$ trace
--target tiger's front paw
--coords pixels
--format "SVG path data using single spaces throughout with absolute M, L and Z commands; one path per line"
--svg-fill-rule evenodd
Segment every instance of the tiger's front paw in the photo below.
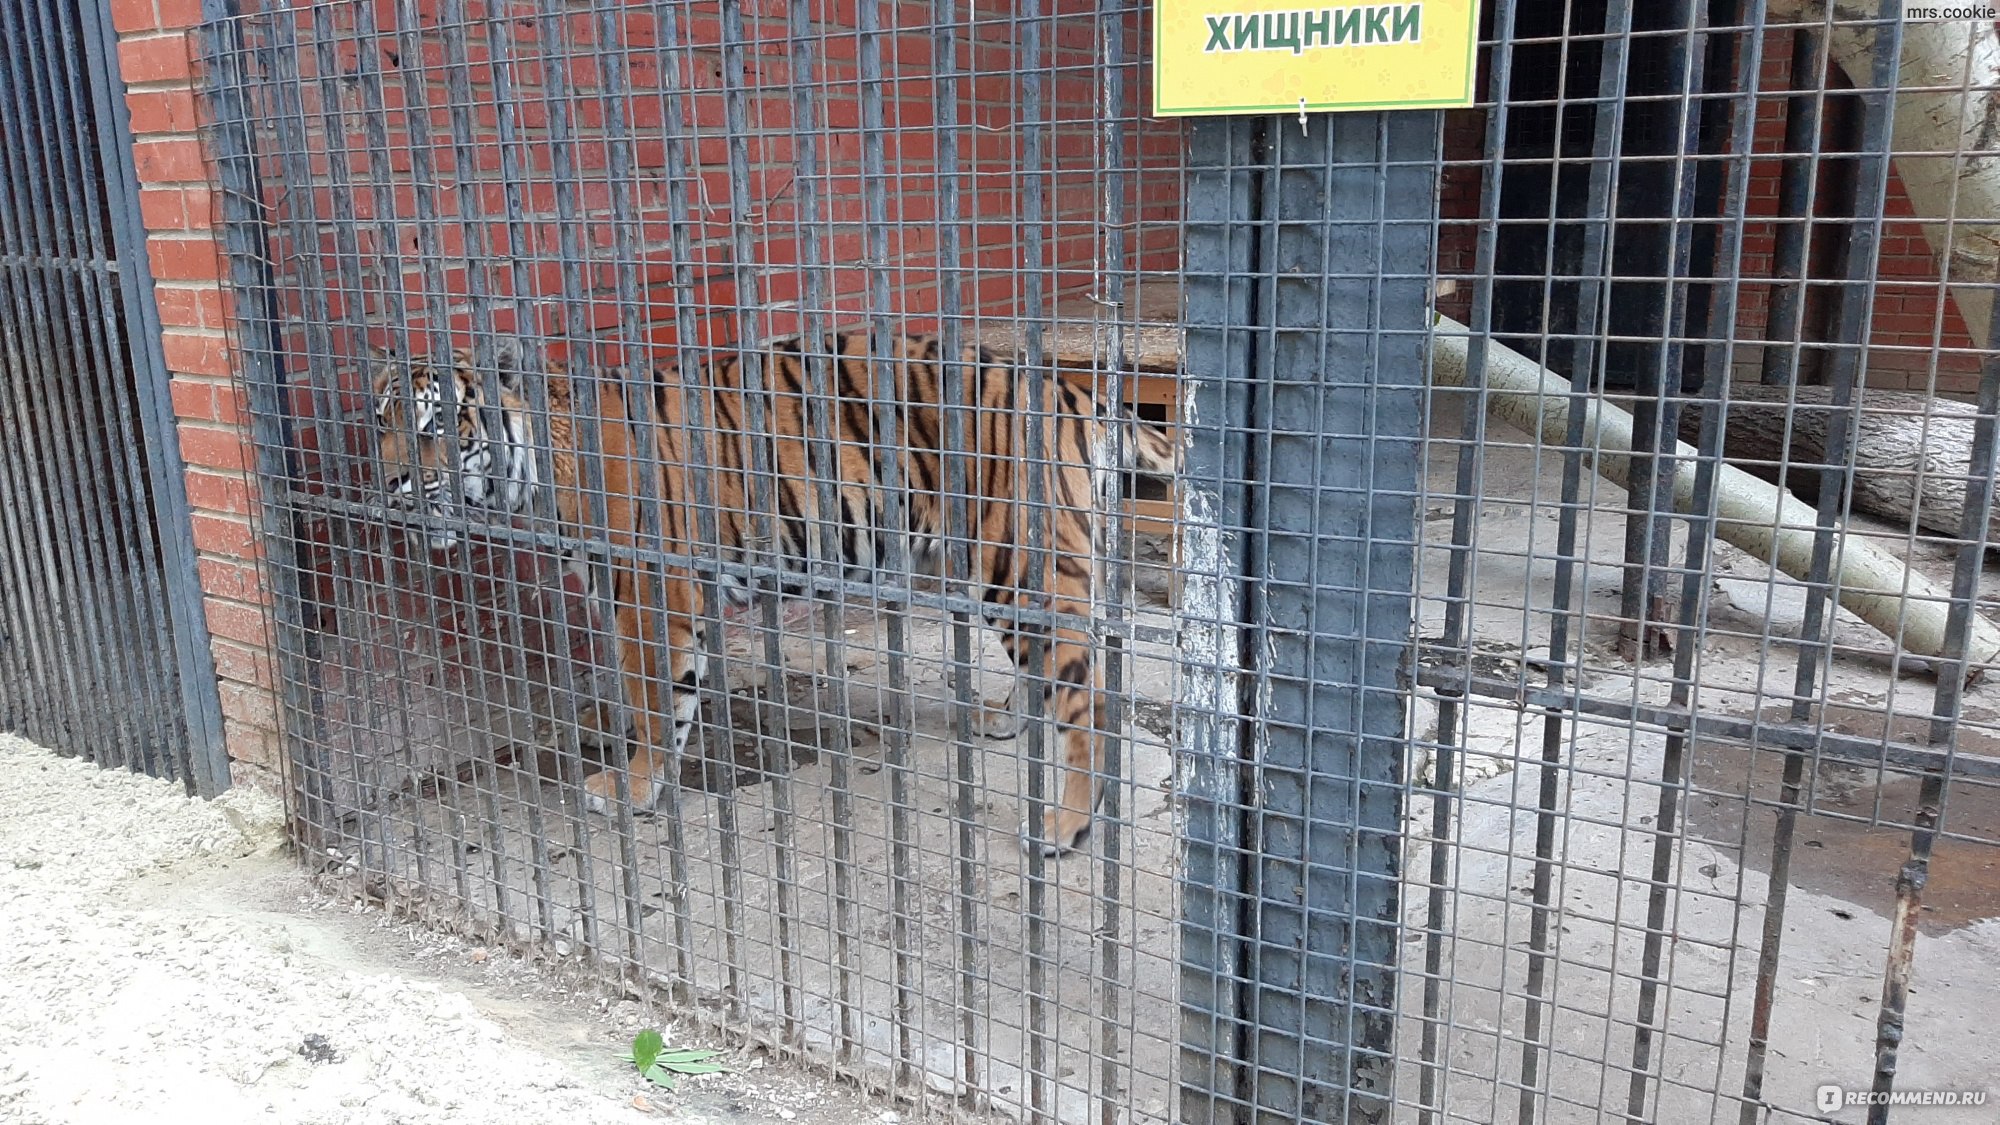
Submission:
M 1021 834 L 1021 845 L 1024 853 L 1038 852 L 1045 858 L 1053 859 L 1079 849 L 1087 838 L 1093 826 L 1093 818 L 1089 815 L 1062 809 L 1051 809 L 1045 815 L 1039 841 L 1025 824 Z
M 617 774 L 616 767 L 595 774 L 585 780 L 585 806 L 589 812 L 608 815 L 612 802 L 617 798 Z M 630 777 L 631 803 L 635 811 L 646 811 L 653 808 L 662 788 L 650 777 L 634 773 Z
M 1001 740 L 1015 738 L 1025 726 L 1013 707 L 1013 693 L 1006 696 L 982 701 L 974 713 L 972 725 L 974 730 L 988 739 Z

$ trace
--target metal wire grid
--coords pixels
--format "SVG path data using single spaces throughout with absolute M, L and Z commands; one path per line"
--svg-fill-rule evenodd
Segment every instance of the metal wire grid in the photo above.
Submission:
M 1817 1086 L 1989 1093 L 1992 1052 L 1963 1038 L 1995 998 L 1966 929 L 1990 914 L 1996 714 L 1963 679 L 1984 670 L 1967 632 L 1994 611 L 1986 577 L 1996 369 L 1991 339 L 1955 339 L 1954 289 L 1990 289 L 1989 278 L 1892 275 L 1879 248 L 1929 222 L 1967 240 L 1990 215 L 1924 213 L 1886 220 L 1897 173 L 1930 155 L 1961 169 L 1989 154 L 1891 143 L 1898 98 L 1989 93 L 1963 72 L 1898 75 L 1907 28 L 1893 3 L 1868 17 L 1847 6 L 1496 2 L 1489 7 L 1480 120 L 1448 124 L 1439 240 L 1445 311 L 1472 329 L 1441 328 L 1428 463 L 1408 871 L 1414 881 L 1401 1010 L 1422 1029 L 1398 1043 L 1420 1120 L 1888 1120 L 1891 1106 L 1819 1105 Z M 1970 438 L 1964 523 L 1947 529 L 1856 507 L 1870 485 L 1899 476 L 1914 494 L 1954 472 L 1939 456 L 1896 467 L 1857 465 L 1862 415 L 1906 426 L 1910 445 Z M 1777 549 L 1752 550 L 1721 453 L 1821 502 L 1798 532 L 1811 535 L 1810 568 L 1781 567 Z M 1833 604 L 1857 595 L 1852 563 L 1868 547 L 1884 548 L 1917 575 L 1874 625 Z M 1892 294 L 1926 309 L 1927 344 L 1871 330 L 1876 308 Z M 1958 421 L 1932 394 L 1977 364 L 1977 416 Z M 1828 44 L 1872 34 L 1871 72 L 1848 81 Z M 1735 443 L 1762 417 L 1782 425 L 1777 452 L 1744 457 Z M 1917 616 L 1949 609 L 1941 646 L 1920 660 Z M 1818 419 L 1827 435 L 1823 464 L 1783 447 Z M 1610 405 L 1634 417 L 1631 458 L 1600 423 Z M 1899 402 L 1862 393 L 1906 380 L 1918 396 Z M 1544 362 L 1567 381 L 1521 390 Z M 1608 462 L 1629 472 L 1627 489 L 1593 471 Z
M 1034 805 L 1046 794 L 980 776 L 969 635 L 890 611 L 875 642 L 853 640 L 877 626 L 884 588 L 820 582 L 816 621 L 780 621 L 774 607 L 738 637 L 774 671 L 787 647 L 822 649 L 834 668 L 859 650 L 887 665 L 892 698 L 880 707 L 887 799 L 868 791 L 867 689 L 782 690 L 740 718 L 704 693 L 746 786 L 684 785 L 653 822 L 621 817 L 608 831 L 578 807 L 580 775 L 566 718 L 560 754 L 439 754 L 430 772 L 354 748 L 362 741 L 514 740 L 516 729 L 571 699 L 570 661 L 550 658 L 604 639 L 466 550 L 442 576 L 370 544 L 391 521 L 362 490 L 347 424 L 353 384 L 336 381 L 376 312 L 504 325 L 524 295 L 561 290 L 560 309 L 517 313 L 530 343 L 589 324 L 611 356 L 646 336 L 647 316 L 674 323 L 676 353 L 701 339 L 703 311 L 736 321 L 723 336 L 816 327 L 849 310 L 830 296 L 841 270 L 840 223 L 782 267 L 758 241 L 776 220 L 755 146 L 776 137 L 797 173 L 795 233 L 813 230 L 827 200 L 809 170 L 858 145 L 868 193 L 860 227 L 866 320 L 893 323 L 926 279 L 941 322 L 976 334 L 1002 278 L 1031 367 L 1042 367 L 1053 325 L 1033 314 L 1071 275 L 1129 341 L 1145 332 L 1130 313 L 1156 265 L 1141 254 L 1180 236 L 1171 219 L 1143 218 L 1160 155 L 1122 99 L 1142 87 L 1124 44 L 1145 42 L 1117 8 L 1095 13 L 1086 59 L 1065 65 L 1060 46 L 1079 24 L 1031 8 L 998 19 L 859 6 L 851 20 L 859 124 L 836 125 L 831 73 L 844 36 L 797 7 L 750 15 L 728 5 L 705 39 L 690 9 L 665 9 L 650 42 L 630 39 L 625 8 L 597 9 L 595 40 L 549 34 L 569 14 L 550 5 L 518 23 L 400 5 L 380 27 L 364 7 L 235 22 L 217 59 L 218 97 L 245 96 L 270 184 L 231 185 L 237 198 L 266 199 L 277 241 L 238 247 L 280 275 L 272 291 L 304 302 L 284 346 L 253 358 L 292 381 L 265 384 L 266 417 L 305 420 L 283 443 L 264 442 L 265 475 L 291 486 L 281 501 L 312 540 L 283 580 L 324 591 L 297 603 L 317 616 L 291 624 L 318 673 L 292 686 L 315 820 L 347 860 L 523 934 L 605 955 L 778 1040 L 878 1077 L 1062 1113 L 1165 1114 L 1173 1073 L 1167 972 L 1175 964 L 1169 835 L 1147 829 L 1173 819 L 1136 740 L 1137 781 L 1115 793 L 1088 879 L 1033 859 L 999 870 L 1004 852 L 980 805 Z M 1823 1075 L 1788 1063 L 1772 1022 L 1813 1018 L 1781 984 L 1780 940 L 1795 889 L 1867 897 L 1800 859 L 1818 842 L 1880 857 L 1885 828 L 1909 833 L 1895 904 L 1917 918 L 1923 871 L 1952 848 L 1970 864 L 1993 837 L 1980 804 L 1991 758 L 1970 747 L 1990 723 L 1948 688 L 1910 705 L 1892 649 L 1826 605 L 1834 548 L 1864 536 L 1943 559 L 1959 605 L 1973 604 L 1982 536 L 1884 530 L 1826 504 L 1814 569 L 1801 583 L 1712 543 L 1717 455 L 1729 415 L 1700 407 L 1742 364 L 1745 291 L 1770 290 L 1765 379 L 1819 355 L 1832 378 L 1833 417 L 1844 420 L 1869 336 L 1889 119 L 1878 97 L 1860 102 L 1859 154 L 1848 216 L 1822 217 L 1811 173 L 1842 162 L 1821 150 L 1811 111 L 1836 98 L 1810 66 L 1793 66 L 1791 87 L 1766 84 L 1765 49 L 1782 34 L 1812 60 L 1813 35 L 1754 11 L 1695 28 L 1616 4 L 1527 12 L 1557 26 L 1525 35 L 1509 2 L 1489 15 L 1484 148 L 1431 162 L 1478 185 L 1478 214 L 1436 231 L 1440 250 L 1471 240 L 1473 268 L 1439 271 L 1469 289 L 1466 371 L 1482 372 L 1504 345 L 1583 371 L 1609 371 L 1614 348 L 1643 430 L 1679 431 L 1667 372 L 1699 372 L 1693 518 L 1669 515 L 1675 469 L 1638 457 L 1638 508 L 1586 471 L 1598 451 L 1572 395 L 1568 435 L 1524 439 L 1487 420 L 1497 393 L 1434 393 L 1429 483 L 1419 489 L 1432 545 L 1421 555 L 1417 723 L 1434 706 L 1435 726 L 1414 740 L 1393 1115 L 1409 1119 L 1813 1118 L 1805 1088 Z M 981 172 L 976 139 L 1012 129 L 1022 145 L 992 163 L 1019 184 L 1018 219 L 1002 240 L 1012 265 L 972 265 L 956 220 L 988 217 L 941 175 L 934 210 L 912 212 L 898 176 L 928 136 L 939 166 Z M 434 181 L 443 143 L 414 145 L 407 174 L 386 125 L 394 100 L 448 107 L 452 168 L 498 150 L 507 206 L 472 199 L 470 177 Z M 1828 1064 L 1883 1087 L 1907 1011 L 1914 928 L 1872 947 L 1889 959 L 1887 997 L 1873 1023 Z M 523 635 L 468 628 L 458 649 L 430 652 L 422 629 L 388 639 L 371 658 L 326 654 L 338 620 L 427 624 L 504 602 Z M 658 100 L 669 253 L 655 259 L 624 183 L 644 184 L 638 120 L 600 109 Z M 1754 216 L 1745 197 L 1760 125 L 1788 108 L 1781 204 L 1785 218 Z M 1092 269 L 1020 266 L 1062 245 L 1064 168 L 1086 171 Z M 1544 48 L 1596 95 L 1504 96 L 1520 52 Z M 1045 112 L 1065 72 L 1090 73 L 1104 119 L 1068 133 Z M 1005 70 L 1021 112 L 1009 122 L 939 128 Z M 1647 247 L 1641 224 L 1611 222 L 1649 167 L 1673 186 Z M 1503 271 L 1499 243 L 1513 229 L 1578 256 L 1556 269 Z M 1542 169 L 1583 176 L 1581 194 L 1550 175 L 1547 214 L 1506 204 L 1509 177 Z M 1841 280 L 1802 283 L 1816 225 L 1848 236 Z M 1554 136 L 1588 141 L 1560 156 L 1518 148 L 1510 115 L 1551 113 Z M 1541 323 L 1503 333 L 1495 294 L 1507 283 L 1537 294 Z M 1804 314 L 1817 287 L 1847 295 L 1834 334 L 1815 340 Z M 473 75 L 480 45 L 522 65 L 493 68 L 490 127 Z M 904 75 L 927 85 L 928 124 L 883 89 Z M 700 110 L 701 48 L 714 48 L 721 111 Z M 1769 228 L 1773 263 L 1760 278 L 1744 252 L 1747 235 Z M 911 589 L 890 604 L 947 613 L 971 606 Z M 1144 647 L 1172 636 L 1145 619 L 1109 630 Z M 1763 595 L 1735 614 L 1719 611 L 1712 584 Z M 990 68 L 976 45 L 990 26 L 1014 36 Z M 783 17 L 782 50 L 758 50 L 761 14 Z M 298 384 L 297 366 L 317 392 L 309 410 L 269 392 Z M 951 758 L 923 745 L 923 732 L 955 728 Z M 393 38 L 390 68 L 349 47 Z M 918 686 L 925 665 L 949 668 L 951 691 Z M 524 800 L 528 758 L 555 783 Z M 1771 685 L 1763 671 L 1789 652 L 1790 690 Z M 466 224 L 457 249 L 451 207 L 508 225 Z M 372 796 L 420 787 L 436 808 Z M 384 217 L 417 215 L 414 250 Z M 1835 495 L 1848 457 L 1836 447 L 1824 471 Z M 1976 428 L 1990 449 L 1990 374 Z M 1616 650 L 1672 647 L 1636 667 Z M 823 765 L 793 762 L 791 743 L 814 745 Z M 723 214 L 726 232 L 702 238 L 699 216 Z M 1627 115 L 1666 113 L 1636 138 Z M 381 608 L 428 584 L 426 604 Z
M 107 85 L 105 34 L 99 12 L 54 0 L 32 0 L 0 7 L 0 36 L 12 47 L 0 70 L 0 119 L 7 121 L 0 170 L 0 336 L 5 338 L 0 380 L 0 564 L 0 727 L 97 762 L 158 774 L 211 794 L 229 783 L 220 745 L 220 715 L 203 627 L 178 456 L 156 436 L 171 429 L 121 103 Z
M 1047 416 L 1060 375 L 1125 400 L 1147 282 L 1173 260 L 1175 175 L 1136 106 L 1145 87 L 1126 44 L 1142 41 L 1139 6 L 764 5 L 405 3 L 318 5 L 213 24 L 209 92 L 235 268 L 270 304 L 249 309 L 241 331 L 273 542 L 293 760 L 310 839 L 365 885 L 471 927 L 586 957 L 792 1053 L 878 1085 L 1065 1119 L 1165 1112 L 1173 1030 L 1173 859 L 1162 701 L 1172 698 L 1166 617 L 1118 560 L 1085 625 L 1108 638 L 1104 692 L 1112 701 L 1111 778 L 1087 848 L 1056 860 L 1019 846 L 1020 819 L 1038 826 L 1048 754 L 1039 692 L 1019 692 L 1024 728 L 1013 744 L 979 738 L 980 699 L 1006 694 L 978 615 L 1009 612 L 980 602 L 965 509 L 953 512 L 947 577 L 927 586 L 897 549 L 873 580 L 823 564 L 789 574 L 811 598 L 722 615 L 713 586 L 783 573 L 766 550 L 734 565 L 714 546 L 726 504 L 709 473 L 689 476 L 695 496 L 641 495 L 637 545 L 596 544 L 600 571 L 642 562 L 692 567 L 704 589 L 710 677 L 691 761 L 668 773 L 657 812 L 632 811 L 625 776 L 609 820 L 585 811 L 578 715 L 621 698 L 602 654 L 611 620 L 558 578 L 553 553 L 572 547 L 542 515 L 507 526 L 457 515 L 459 546 L 427 557 L 403 542 L 441 521 L 387 511 L 368 451 L 367 345 L 387 342 L 435 362 L 468 342 L 489 401 L 498 401 L 497 347 L 518 346 L 532 413 L 546 420 L 546 364 L 566 358 L 581 418 L 622 400 L 639 442 L 666 425 L 633 368 L 678 361 L 690 409 L 710 395 L 705 364 L 751 341 L 858 326 L 886 333 L 935 324 L 946 346 L 995 339 L 1027 373 L 1028 416 Z M 802 352 L 816 452 L 828 450 L 829 354 L 810 342 Z M 600 527 L 615 450 L 586 425 L 578 472 Z M 1024 471 L 1027 551 L 1077 550 L 1049 538 L 1041 476 Z M 1055 300 L 1082 307 L 1083 360 L 1052 347 Z M 692 502 L 699 543 L 665 541 L 660 509 Z M 775 467 L 755 462 L 750 507 L 772 518 Z M 947 454 L 945 494 L 962 498 L 979 467 Z M 1053 457 L 1039 426 L 1023 425 L 1017 465 Z M 698 464 L 724 439 L 691 426 L 680 436 Z M 968 430 L 970 408 L 944 411 L 947 450 Z M 752 433 L 780 396 L 745 396 Z M 960 364 L 945 364 L 946 400 L 964 402 Z M 1129 550 L 1123 505 L 1112 505 L 1110 542 Z M 841 549 L 832 522 L 810 533 L 830 557 Z M 731 690 L 731 670 L 768 681 L 762 692 Z M 1013 614 L 1026 625 L 1053 619 L 1030 604 Z M 748 360 L 745 386 L 776 378 Z

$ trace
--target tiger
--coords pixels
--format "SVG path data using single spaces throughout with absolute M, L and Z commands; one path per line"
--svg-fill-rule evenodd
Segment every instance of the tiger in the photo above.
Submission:
M 602 509 L 592 504 L 583 476 L 582 422 L 567 363 L 546 362 L 547 433 L 556 515 L 568 540 L 609 544 L 616 663 L 628 721 L 625 771 L 631 805 L 650 811 L 664 789 L 664 770 L 680 761 L 698 717 L 697 687 L 707 669 L 700 583 L 687 567 L 635 563 L 652 530 L 641 524 L 650 495 L 665 550 L 692 559 L 700 548 L 695 476 L 705 477 L 724 563 L 749 564 L 756 539 L 753 442 L 762 441 L 776 510 L 772 543 L 785 576 L 801 576 L 822 551 L 820 493 L 808 444 L 816 436 L 805 398 L 812 385 L 803 335 L 758 346 L 765 431 L 751 433 L 743 354 L 734 350 L 705 359 L 698 377 L 685 382 L 678 363 L 651 365 L 649 381 L 612 367 L 597 371 L 597 463 L 601 465 Z M 1059 797 L 1045 812 L 1040 850 L 1053 857 L 1081 846 L 1098 812 L 1106 780 L 1104 674 L 1089 633 L 1072 624 L 1017 623 L 1007 608 L 1024 603 L 1087 622 L 1102 602 L 1105 515 L 1123 481 L 1170 480 L 1181 471 L 1179 448 L 1169 429 L 1066 379 L 1047 379 L 1042 414 L 1046 564 L 1033 586 L 1023 526 L 1033 464 L 1024 455 L 1030 375 L 982 345 L 959 350 L 965 441 L 978 455 L 964 458 L 970 570 L 1020 684 L 1031 635 L 1047 639 L 1051 674 L 1043 696 L 1057 725 Z M 936 574 L 948 530 L 946 347 L 938 335 L 896 333 L 872 352 L 869 330 L 826 332 L 818 350 L 835 444 L 835 519 L 841 564 L 849 578 L 877 576 L 898 536 L 913 567 Z M 379 348 L 373 384 L 375 451 L 387 508 L 430 517 L 406 534 L 433 552 L 456 546 L 455 522 L 463 508 L 521 512 L 542 488 L 518 339 L 496 348 L 498 411 L 492 410 L 469 348 L 454 350 L 452 370 L 440 379 L 433 363 Z M 615 764 L 585 778 L 586 807 L 603 815 L 617 799 Z M 993 739 L 1018 733 L 1009 703 L 985 703 L 974 724 Z M 714 581 L 730 609 L 746 607 L 755 591 L 725 568 Z M 689 382 L 696 388 L 705 461 L 695 464 L 686 421 Z M 656 438 L 653 458 L 634 457 L 634 419 Z M 625 387 L 650 387 L 651 401 L 639 412 L 626 399 Z M 889 525 L 891 482 L 904 502 L 900 529 Z M 881 405 L 893 416 L 894 449 L 878 428 Z M 455 468 L 446 425 L 456 429 Z

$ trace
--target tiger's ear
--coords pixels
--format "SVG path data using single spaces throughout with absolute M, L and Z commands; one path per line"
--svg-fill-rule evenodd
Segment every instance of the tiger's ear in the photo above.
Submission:
M 517 388 L 520 382 L 521 370 L 521 348 L 518 340 L 512 337 L 502 337 L 495 340 L 493 347 L 494 362 L 503 388 L 510 390 Z
M 376 410 L 378 416 L 386 417 L 390 405 L 386 397 L 391 384 L 399 379 L 400 365 L 400 353 L 392 346 L 371 345 L 367 345 L 367 373 L 372 374 L 372 384 L 374 392 L 378 399 Z

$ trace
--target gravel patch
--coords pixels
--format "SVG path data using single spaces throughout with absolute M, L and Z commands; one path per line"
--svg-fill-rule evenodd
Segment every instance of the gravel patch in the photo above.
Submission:
M 636 1030 L 637 1010 L 613 1011 L 596 1023 L 543 1001 L 552 988 L 526 962 L 404 927 L 312 890 L 283 853 L 283 809 L 268 793 L 239 788 L 210 803 L 187 799 L 175 785 L 58 756 L 11 735 L 0 738 L 0 1123 L 160 1122 L 405 1125 L 457 1122 L 875 1121 L 896 1116 L 740 1053 L 733 1060 L 742 1075 L 674 1096 L 648 1091 L 617 1057 L 618 1034 Z

